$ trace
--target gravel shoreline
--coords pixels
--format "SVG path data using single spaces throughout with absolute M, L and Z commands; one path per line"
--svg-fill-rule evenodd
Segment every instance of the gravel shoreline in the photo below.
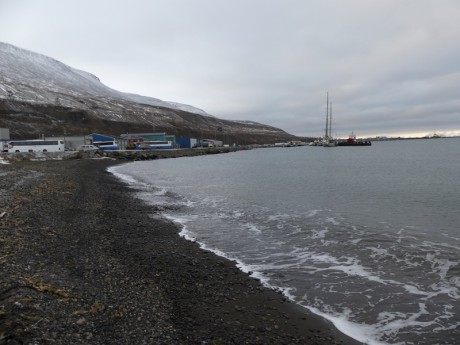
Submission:
M 237 269 L 235 263 L 203 250 L 197 244 L 178 237 L 178 229 L 172 222 L 154 217 L 156 210 L 133 197 L 133 191 L 106 171 L 107 167 L 121 161 L 106 160 L 76 160 L 33 162 L 21 162 L 0 167 L 0 344 L 320 344 L 359 344 L 339 332 L 329 323 L 288 301 L 279 293 L 263 287 L 260 282 Z

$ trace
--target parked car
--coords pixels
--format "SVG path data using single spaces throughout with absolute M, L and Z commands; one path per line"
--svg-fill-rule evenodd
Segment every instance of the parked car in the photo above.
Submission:
M 95 151 L 100 149 L 100 148 L 94 145 L 81 145 L 78 147 L 78 151 Z

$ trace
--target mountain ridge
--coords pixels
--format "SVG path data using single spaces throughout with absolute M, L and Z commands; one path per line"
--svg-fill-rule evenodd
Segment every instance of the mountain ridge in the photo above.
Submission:
M 65 135 L 99 132 L 117 135 L 122 133 L 141 131 L 160 131 L 172 134 L 199 137 L 218 137 L 229 142 L 257 143 L 290 140 L 296 137 L 274 127 L 250 121 L 234 121 L 219 119 L 198 108 L 181 103 L 164 101 L 156 98 L 117 91 L 103 84 L 97 76 L 92 73 L 73 68 L 59 61 L 47 56 L 17 47 L 7 43 L 0 42 L 0 127 L 9 127 L 13 138 L 42 135 Z

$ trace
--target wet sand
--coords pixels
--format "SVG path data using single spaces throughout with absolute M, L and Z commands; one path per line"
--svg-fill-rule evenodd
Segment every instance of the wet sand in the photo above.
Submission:
M 260 282 L 236 268 L 235 263 L 203 250 L 196 244 L 180 237 L 176 225 L 159 217 L 157 210 L 144 204 L 133 196 L 134 192 L 106 171 L 107 167 L 121 162 L 119 160 L 76 160 L 14 163 L 10 165 L 0 165 L 0 295 L 0 344 L 329 344 L 359 344 L 337 331 L 333 325 L 290 302 L 280 293 L 263 287 Z

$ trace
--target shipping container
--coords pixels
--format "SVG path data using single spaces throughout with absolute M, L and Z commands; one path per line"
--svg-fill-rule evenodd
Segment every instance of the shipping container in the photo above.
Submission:
M 181 148 L 191 148 L 197 145 L 197 139 L 184 137 L 176 137 L 176 142 L 179 146 Z

